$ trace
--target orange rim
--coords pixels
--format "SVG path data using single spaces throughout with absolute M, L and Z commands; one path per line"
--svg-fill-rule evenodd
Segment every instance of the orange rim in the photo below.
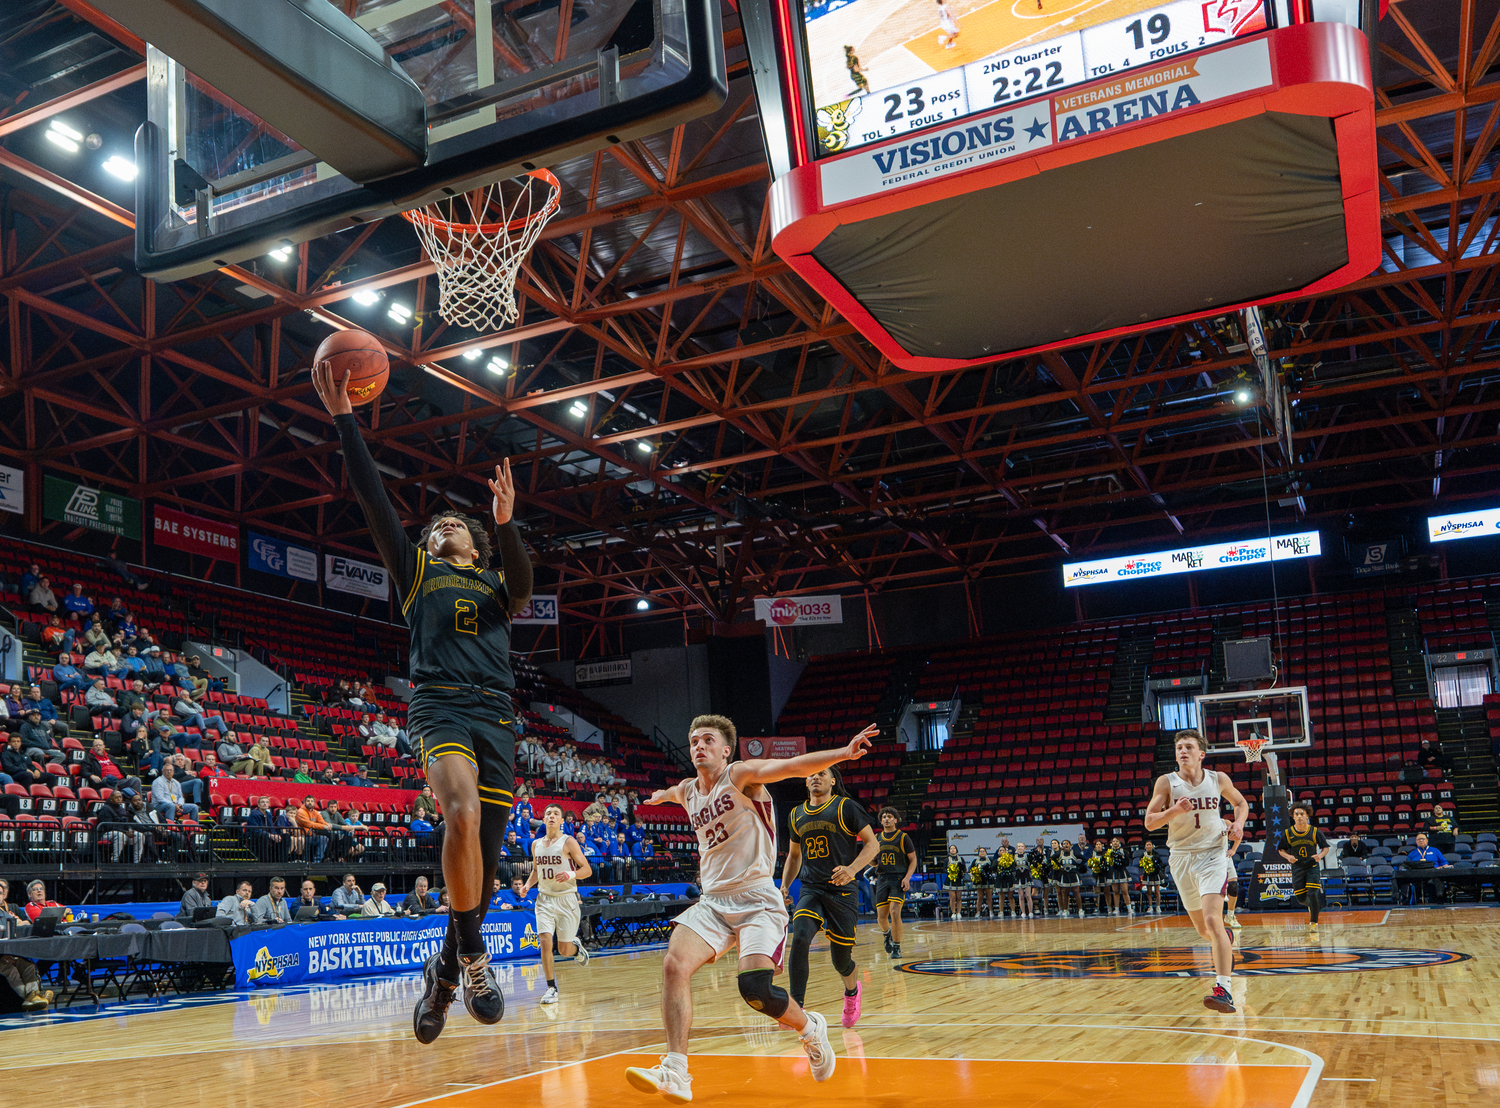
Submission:
M 447 234 L 496 235 L 503 231 L 515 231 L 525 227 L 537 220 L 549 217 L 556 211 L 560 203 L 560 182 L 549 169 L 530 170 L 526 175 L 543 181 L 551 186 L 552 191 L 547 202 L 541 210 L 505 223 L 459 223 L 441 219 L 424 211 L 413 210 L 400 213 L 410 222 L 423 225 Z

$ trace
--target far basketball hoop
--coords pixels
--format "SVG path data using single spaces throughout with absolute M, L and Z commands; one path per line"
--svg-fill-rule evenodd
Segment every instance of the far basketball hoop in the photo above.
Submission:
M 1286 688 L 1246 692 L 1230 692 L 1198 695 L 1193 698 L 1208 757 L 1242 754 L 1248 762 L 1271 761 L 1274 751 L 1305 749 L 1312 745 L 1311 722 L 1305 685 Z

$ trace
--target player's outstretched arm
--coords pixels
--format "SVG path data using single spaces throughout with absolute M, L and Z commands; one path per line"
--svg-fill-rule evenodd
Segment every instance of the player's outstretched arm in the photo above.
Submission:
M 497 527 L 497 546 L 509 596 L 508 610 L 512 616 L 519 614 L 530 601 L 533 587 L 533 568 L 519 531 L 513 521 L 516 493 L 508 458 L 495 467 L 495 477 L 488 482 L 492 492 L 492 515 Z
M 771 783 L 791 778 L 804 777 L 844 761 L 860 759 L 869 749 L 871 739 L 880 732 L 877 724 L 871 724 L 861 731 L 845 746 L 828 750 L 811 752 L 789 759 L 757 759 L 734 763 L 731 768 L 731 781 L 736 788 Z
M 650 797 L 640 800 L 640 805 L 657 805 L 669 803 L 683 804 L 682 783 L 663 789 L 655 790 Z
M 390 500 L 369 450 L 363 439 L 347 393 L 349 372 L 335 379 L 332 364 L 326 361 L 313 366 L 312 378 L 316 392 L 332 416 L 345 461 L 349 483 L 364 514 L 372 539 L 382 561 L 396 579 L 398 601 L 403 599 L 416 570 L 415 548 L 406 535 L 399 516 Z
M 1154 831 L 1166 824 L 1178 814 L 1185 814 L 1192 809 L 1187 797 L 1180 800 L 1172 805 L 1170 784 L 1166 775 L 1162 775 L 1157 780 L 1143 820 L 1147 831 Z

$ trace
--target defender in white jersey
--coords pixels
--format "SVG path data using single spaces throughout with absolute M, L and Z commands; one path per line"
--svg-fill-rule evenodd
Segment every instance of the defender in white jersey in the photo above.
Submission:
M 562 831 L 563 812 L 559 805 L 549 803 L 544 810 L 545 835 L 531 841 L 532 868 L 521 895 L 534 886 L 539 890 L 536 907 L 537 929 L 547 990 L 541 999 L 541 1004 L 555 1004 L 559 1001 L 553 957 L 554 937 L 563 956 L 573 955 L 578 966 L 587 965 L 589 953 L 577 937 L 581 916 L 581 903 L 577 890 L 577 880 L 593 875 L 591 867 L 576 841 Z
M 782 959 L 788 916 L 772 876 L 776 853 L 775 811 L 766 784 L 816 773 L 840 762 L 862 758 L 878 728 L 871 724 L 842 748 L 809 753 L 791 759 L 730 761 L 738 736 L 733 722 L 722 716 L 704 715 L 691 722 L 689 745 L 696 776 L 668 789 L 658 790 L 643 804 L 681 803 L 699 840 L 701 900 L 677 917 L 664 963 L 663 1016 L 669 1050 L 657 1067 L 626 1069 L 627 1082 L 643 1092 L 660 1092 L 669 1102 L 681 1104 L 692 1100 L 686 1053 L 692 1024 L 691 976 L 699 969 L 738 945 L 738 989 L 746 1004 L 798 1033 L 815 1081 L 827 1081 L 837 1063 L 828 1039 L 826 1018 L 804 1009 L 773 981 Z
M 1230 872 L 1226 848 L 1241 842 L 1249 804 L 1225 774 L 1203 769 L 1205 749 L 1201 734 L 1193 728 L 1177 732 L 1175 746 L 1178 771 L 1158 777 L 1144 818 L 1147 831 L 1153 831 L 1165 824 L 1168 828 L 1169 866 L 1180 897 L 1198 933 L 1210 942 L 1216 978 L 1215 988 L 1203 1001 L 1205 1007 L 1228 1014 L 1235 1011 L 1231 991 L 1233 937 L 1223 921 L 1223 903 Z M 1232 825 L 1221 817 L 1221 800 L 1227 800 L 1235 807 Z

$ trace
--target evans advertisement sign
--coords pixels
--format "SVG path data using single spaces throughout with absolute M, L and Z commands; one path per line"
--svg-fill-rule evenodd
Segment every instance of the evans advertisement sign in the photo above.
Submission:
M 1112 581 L 1161 576 L 1242 565 L 1318 556 L 1322 553 L 1319 532 L 1304 533 L 1247 540 L 1077 563 L 1066 563 L 1063 568 L 1065 586 L 1070 587 Z
M 325 555 L 325 583 L 329 589 L 380 599 L 387 599 L 389 595 L 388 573 L 383 565 L 368 563 L 342 556 Z
M 1500 534 L 1500 508 L 1453 515 L 1431 517 L 1427 520 L 1430 541 L 1437 542 Z

